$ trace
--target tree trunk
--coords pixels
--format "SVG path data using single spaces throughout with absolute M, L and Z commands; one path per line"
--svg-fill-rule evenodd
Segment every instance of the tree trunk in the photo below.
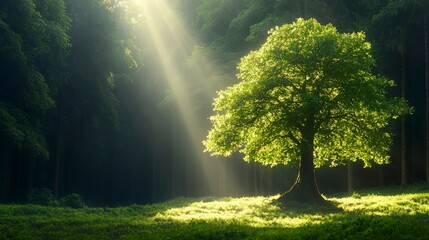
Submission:
M 265 168 L 266 172 L 266 176 L 265 178 L 267 182 L 266 181 L 266 185 L 264 195 L 270 195 L 274 192 L 273 189 L 273 183 L 274 175 L 273 173 L 274 169 L 272 168 Z
M 56 198 L 59 198 L 60 188 L 61 175 L 63 151 L 64 132 L 63 111 L 63 90 L 60 90 L 58 95 L 57 102 L 57 124 L 58 129 L 57 130 L 56 149 L 54 175 L 53 193 Z
M 171 196 L 175 198 L 178 194 L 177 188 L 180 180 L 178 176 L 179 175 L 178 170 L 178 166 L 180 163 L 179 155 L 178 151 L 179 147 L 177 146 L 179 143 L 177 122 L 176 121 L 172 121 L 171 135 L 172 141 L 172 153 L 171 160 L 172 158 L 171 171 Z
M 299 169 L 297 178 L 295 183 L 290 190 L 282 195 L 279 199 L 279 201 L 284 202 L 312 202 L 321 203 L 325 202 L 324 198 L 320 194 L 316 181 L 313 155 L 314 147 L 314 118 L 309 118 L 306 123 L 307 127 L 305 129 L 302 133 L 303 139 L 301 145 L 301 157 Z
M 406 131 L 406 117 L 405 115 L 401 117 L 401 186 L 405 186 L 406 185 L 408 181 L 407 168 L 407 152 Z M 405 48 L 403 45 L 400 49 L 401 59 L 401 97 L 405 99 L 406 97 L 406 69 L 405 62 L 406 64 L 405 53 Z
M 302 153 L 297 179 L 295 183 L 290 190 L 282 195 L 279 199 L 279 201 L 284 202 L 290 202 L 288 201 L 297 202 L 323 202 L 325 201 L 321 195 L 318 188 L 315 177 L 315 171 L 313 161 L 313 152 L 308 150 Z
M 60 175 L 61 169 L 61 161 L 62 155 L 61 157 L 63 145 L 63 128 L 61 123 L 59 123 L 58 129 L 56 149 L 55 164 L 55 170 L 54 183 L 53 192 L 54 196 L 58 198 L 59 196 Z M 60 119 L 59 122 L 61 121 Z
M 22 187 L 22 152 L 23 151 L 21 146 L 17 146 L 15 152 L 15 157 L 12 157 L 12 165 L 10 179 L 10 196 L 9 201 L 14 202 L 22 201 L 23 200 Z
M 382 187 L 386 185 L 385 182 L 385 166 L 383 165 L 379 165 L 378 168 L 378 173 L 379 171 L 378 178 L 378 186 Z
M 297 10 L 304 19 L 307 19 L 308 17 L 308 0 L 304 0 L 302 1 L 296 1 Z
M 426 82 L 425 86 L 426 94 L 426 177 L 427 183 L 429 186 L 429 48 L 429 44 L 428 21 L 428 17 L 425 17 L 424 25 L 425 55 L 425 74 Z
M 253 192 L 254 195 L 257 196 L 259 195 L 259 190 L 258 186 L 259 181 L 258 166 L 255 164 L 253 164 L 254 171 L 253 174 L 254 177 L 253 178 L 254 191 Z
M 354 183 L 353 176 L 354 178 L 353 171 L 353 164 L 350 160 L 347 165 L 347 180 L 348 186 L 347 184 L 348 190 L 349 195 L 352 195 L 354 191 L 354 186 L 353 181 Z
M 304 0 L 304 19 L 308 19 L 308 0 Z

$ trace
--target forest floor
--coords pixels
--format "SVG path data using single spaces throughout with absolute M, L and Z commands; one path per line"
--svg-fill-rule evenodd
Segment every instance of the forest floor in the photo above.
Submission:
M 383 188 L 361 191 L 348 198 L 345 194 L 326 197 L 336 207 L 304 205 L 279 205 L 272 201 L 279 196 L 265 197 L 223 198 L 179 198 L 163 203 L 147 205 L 135 205 L 113 208 L 84 208 L 78 209 L 29 205 L 0 205 L 0 239 L 164 239 L 313 239 L 429 239 L 429 188 L 424 185 L 414 185 L 407 188 Z

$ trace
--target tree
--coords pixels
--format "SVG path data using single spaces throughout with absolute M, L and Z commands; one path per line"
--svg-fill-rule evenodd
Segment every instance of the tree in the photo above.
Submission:
M 429 42 L 428 17 L 426 16 L 424 24 L 425 30 L 424 29 L 425 47 L 425 79 L 426 105 L 426 181 L 429 186 Z
M 0 2 L 0 47 L 0 82 L 1 86 L 0 93 L 0 156 L 0 188 L 2 193 L 0 199 L 19 201 L 23 200 L 27 190 L 34 186 L 34 180 L 44 174 L 35 172 L 36 166 L 44 164 L 51 157 L 44 132 L 43 120 L 49 111 L 55 108 L 55 102 L 53 96 L 58 87 L 64 79 L 63 69 L 64 61 L 62 56 L 66 55 L 69 45 L 69 39 L 66 33 L 69 27 L 69 20 L 65 14 L 63 1 L 44 0 L 35 2 L 31 0 L 13 1 L 8 0 Z
M 214 102 L 215 115 L 211 117 L 213 126 L 204 142 L 206 149 L 214 155 L 228 156 L 237 151 L 244 153 L 244 161 L 253 161 L 272 166 L 280 164 L 300 163 L 296 182 L 289 191 L 281 196 L 280 201 L 291 200 L 317 202 L 324 201 L 318 189 L 314 169 L 328 163 L 332 166 L 362 159 L 365 165 L 388 163 L 392 135 L 388 130 L 388 121 L 411 111 L 405 100 L 387 97 L 387 88 L 393 86 L 393 81 L 372 73 L 375 62 L 370 53 L 372 47 L 365 40 L 365 33 L 340 34 L 331 24 L 323 26 L 313 19 L 306 20 L 298 19 L 293 23 L 274 28 L 264 45 L 242 58 L 238 66 L 240 82 L 220 92 Z

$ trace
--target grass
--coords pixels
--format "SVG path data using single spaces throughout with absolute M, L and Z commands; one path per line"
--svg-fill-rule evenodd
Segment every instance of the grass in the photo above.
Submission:
M 213 198 L 209 197 L 196 199 L 180 198 L 163 203 L 147 205 L 133 205 L 115 208 L 89 208 L 75 209 L 59 207 L 48 207 L 32 205 L 0 205 L 0 239 L 429 239 L 429 189 L 423 185 L 415 185 L 406 189 L 396 188 L 381 188 L 359 192 L 350 197 L 339 195 L 328 198 L 336 207 L 303 205 L 276 205 L 273 200 L 278 197 Z

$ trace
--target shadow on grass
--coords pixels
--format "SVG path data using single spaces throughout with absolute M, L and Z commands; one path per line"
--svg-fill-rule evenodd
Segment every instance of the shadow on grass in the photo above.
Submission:
M 274 200 L 271 204 L 278 206 L 282 211 L 289 212 L 293 212 L 297 214 L 319 214 L 340 213 L 345 211 L 343 209 L 339 207 L 339 203 L 335 201 L 331 200 L 326 200 L 325 202 L 319 203 L 321 202 L 313 203 L 303 203 L 291 201 L 289 202 L 285 202 Z
M 402 194 L 412 194 L 416 193 L 429 192 L 429 184 L 428 186 L 426 182 L 421 182 L 417 183 L 404 186 L 391 186 L 377 187 L 359 190 L 359 189 L 355 191 L 355 193 L 351 196 L 347 193 L 345 192 L 334 194 L 330 194 L 329 197 L 341 198 L 345 197 L 353 197 L 353 195 L 360 197 L 377 195 L 378 196 L 396 196 Z

